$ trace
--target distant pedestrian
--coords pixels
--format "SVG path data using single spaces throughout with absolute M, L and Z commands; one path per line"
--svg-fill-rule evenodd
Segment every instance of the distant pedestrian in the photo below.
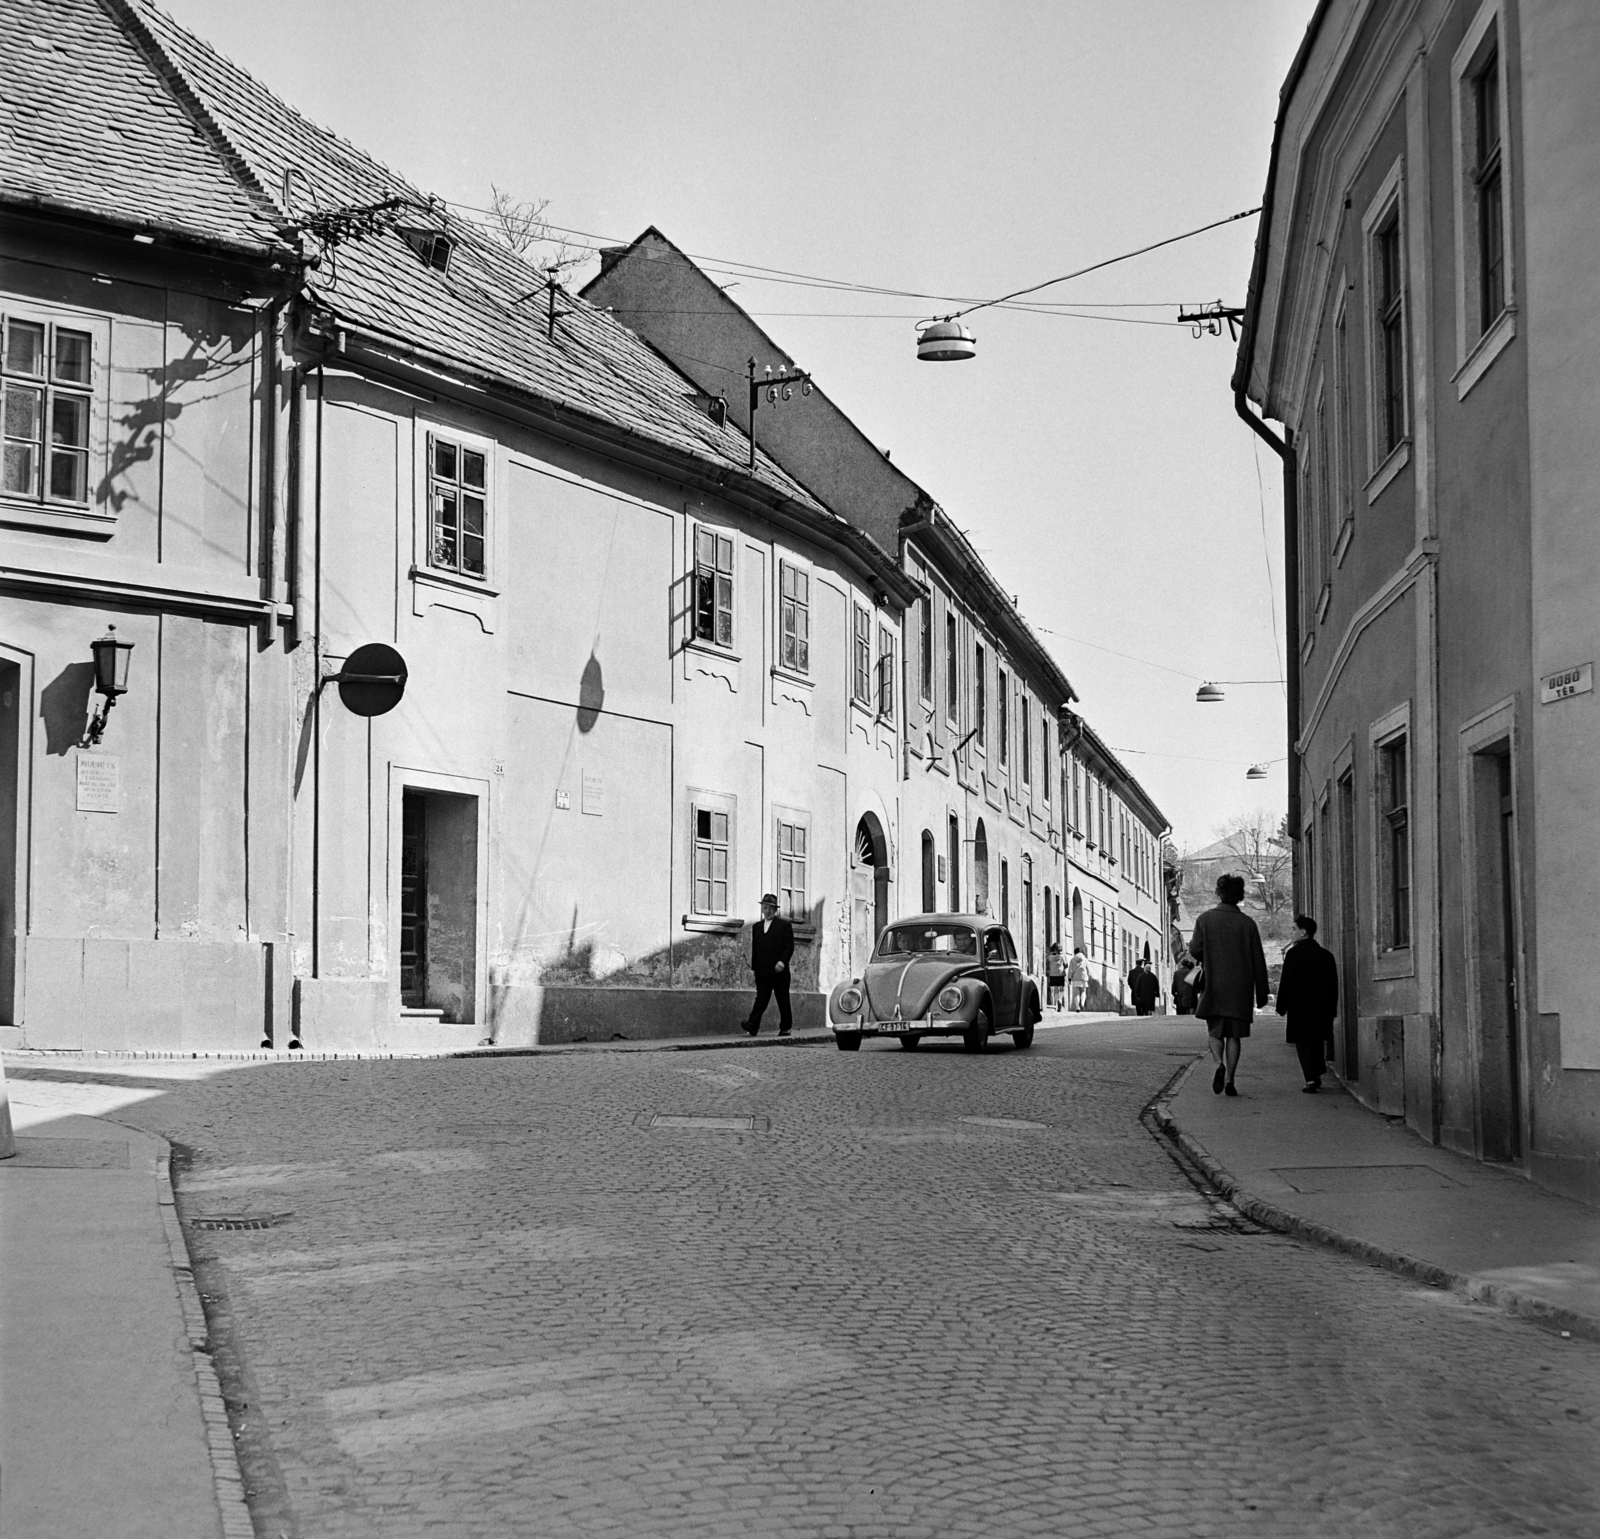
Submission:
M 1160 993 L 1159 981 L 1147 962 L 1141 959 L 1136 964 L 1128 979 L 1130 996 L 1138 1016 L 1152 1016 Z
M 788 1036 L 793 1028 L 789 993 L 790 977 L 789 970 L 794 948 L 794 937 L 791 922 L 778 916 L 778 898 L 770 893 L 763 896 L 760 902 L 762 918 L 752 926 L 752 949 L 751 962 L 756 984 L 756 996 L 750 1017 L 743 1024 L 743 1029 L 753 1037 L 758 1034 L 769 999 L 776 997 L 779 1014 L 778 1036 Z
M 1046 961 L 1047 993 L 1048 1008 L 1060 1011 L 1065 990 L 1066 962 L 1059 942 L 1052 942 L 1048 950 Z
M 1186 1016 L 1195 1014 L 1198 999 L 1198 992 L 1190 980 L 1190 976 L 1198 965 L 1186 950 L 1179 957 L 1173 972 L 1170 987 L 1170 995 L 1174 1013 Z
M 1069 999 L 1069 1011 L 1082 1011 L 1085 1007 L 1088 982 L 1088 965 L 1082 947 L 1075 947 L 1074 952 L 1068 963 L 1067 976 Z
M 1319 1093 L 1334 1021 L 1339 1009 L 1339 982 L 1337 965 L 1332 954 L 1314 939 L 1318 928 L 1315 918 L 1301 914 L 1295 916 L 1295 940 L 1285 953 L 1276 1001 L 1277 1010 L 1286 1020 L 1286 1040 L 1295 1045 L 1304 1077 L 1303 1093 Z
M 1234 1084 L 1242 1039 L 1250 1035 L 1254 1009 L 1266 1006 L 1271 988 L 1260 933 L 1254 921 L 1238 909 L 1246 888 L 1243 877 L 1226 873 L 1216 880 L 1217 905 L 1198 917 L 1188 950 L 1203 967 L 1197 1013 L 1207 1021 L 1210 1052 L 1216 1065 L 1212 1086 L 1214 1093 L 1238 1094 Z

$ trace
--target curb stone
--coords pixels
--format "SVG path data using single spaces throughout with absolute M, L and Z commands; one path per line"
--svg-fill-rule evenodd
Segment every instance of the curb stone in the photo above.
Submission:
M 181 1223 L 178 1218 L 171 1174 L 171 1144 L 164 1138 L 158 1138 L 160 1147 L 157 1158 L 157 1203 L 169 1249 L 174 1278 L 190 1349 L 224 1539 L 254 1539 L 255 1531 L 222 1390 L 211 1355 L 209 1333 Z
M 1562 1307 L 1508 1285 L 1477 1278 L 1362 1240 L 1322 1223 L 1302 1217 L 1246 1192 L 1237 1180 L 1199 1141 L 1179 1127 L 1170 1110 L 1170 1102 L 1202 1059 L 1198 1058 L 1178 1070 L 1146 1106 L 1140 1119 L 1150 1131 L 1168 1139 L 1204 1172 L 1208 1179 L 1241 1213 L 1265 1228 L 1328 1248 L 1432 1287 L 1447 1290 L 1572 1337 L 1600 1344 L 1600 1320 Z

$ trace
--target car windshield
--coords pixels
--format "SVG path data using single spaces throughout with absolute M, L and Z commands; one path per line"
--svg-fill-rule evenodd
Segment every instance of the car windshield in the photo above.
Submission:
M 885 931 L 877 955 L 883 957 L 923 954 L 950 954 L 976 956 L 976 936 L 970 927 L 955 924 L 923 923 L 891 928 Z

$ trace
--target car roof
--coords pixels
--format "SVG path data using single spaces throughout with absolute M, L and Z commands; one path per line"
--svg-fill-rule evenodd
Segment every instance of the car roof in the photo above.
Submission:
M 891 921 L 886 928 L 895 929 L 927 923 L 957 924 L 980 928 L 994 927 L 1009 928 L 993 915 L 958 913 L 930 913 Z

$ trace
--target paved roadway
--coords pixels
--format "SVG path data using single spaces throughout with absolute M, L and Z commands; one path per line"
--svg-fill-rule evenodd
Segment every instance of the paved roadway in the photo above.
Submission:
M 825 1047 L 254 1067 L 178 1088 L 120 1114 L 189 1146 L 178 1190 L 186 1217 L 291 1215 L 271 1230 L 192 1232 L 232 1395 L 260 1534 L 301 1539 L 511 1536 L 706 1536 L 1307 1535 L 1457 1539 L 1600 1534 L 1600 1350 L 1250 1226 L 1207 1202 L 1137 1116 L 1196 1046 L 1194 1024 L 1160 1020 L 1044 1031 L 1031 1051 L 871 1044 L 855 1055 Z M 753 1132 L 651 1124 L 654 1117 L 756 1118 Z

